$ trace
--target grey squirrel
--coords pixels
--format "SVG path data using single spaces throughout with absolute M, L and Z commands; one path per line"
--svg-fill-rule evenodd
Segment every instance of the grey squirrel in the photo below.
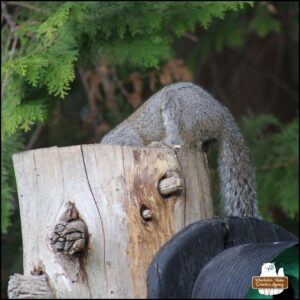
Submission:
M 179 145 L 195 146 L 201 149 L 202 145 L 212 140 L 216 140 L 219 148 L 218 169 L 221 181 L 221 198 L 225 215 L 245 217 L 259 217 L 256 200 L 256 191 L 253 167 L 250 158 L 248 149 L 233 117 L 229 110 L 200 87 L 190 82 L 179 82 L 165 87 L 156 93 L 149 99 L 130 116 L 103 137 L 100 144 L 115 144 L 133 146 L 151 146 L 156 143 L 170 146 Z

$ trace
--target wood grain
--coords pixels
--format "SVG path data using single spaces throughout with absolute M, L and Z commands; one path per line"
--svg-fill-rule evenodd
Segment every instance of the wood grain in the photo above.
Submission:
M 146 270 L 152 258 L 159 248 L 177 232 L 192 222 L 211 217 L 213 213 L 206 158 L 204 154 L 191 149 L 180 149 L 176 151 L 164 148 L 145 148 L 123 147 L 116 145 L 103 145 L 96 144 L 60 148 L 56 147 L 28 151 L 14 155 L 13 160 L 17 183 L 21 217 L 23 242 L 24 275 L 30 275 L 33 270 L 39 268 L 47 276 L 56 298 L 143 298 L 147 296 L 146 283 Z M 88 250 L 83 260 L 78 263 L 54 252 L 49 242 L 49 238 L 68 203 L 74 204 L 81 218 L 87 226 L 89 237 Z M 159 183 L 161 179 L 171 177 L 176 173 L 182 184 L 181 191 L 174 194 L 170 193 L 162 197 L 159 191 Z M 149 216 L 148 218 L 143 218 L 143 212 Z

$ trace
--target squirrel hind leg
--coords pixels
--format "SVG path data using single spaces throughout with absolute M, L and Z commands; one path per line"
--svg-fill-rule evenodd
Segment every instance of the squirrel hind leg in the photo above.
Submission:
M 174 113 L 172 113 L 172 110 L 166 109 L 161 111 L 163 112 L 162 113 L 165 130 L 165 138 L 163 142 L 165 144 L 168 146 L 173 147 L 179 147 L 184 145 L 184 142 L 180 134 L 180 126 L 178 120 L 178 116 L 174 115 Z

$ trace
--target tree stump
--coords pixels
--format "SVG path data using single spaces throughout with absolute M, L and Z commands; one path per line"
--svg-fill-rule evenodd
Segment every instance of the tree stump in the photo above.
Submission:
M 14 155 L 13 160 L 17 183 L 22 227 L 24 275 L 12 275 L 9 285 L 9 298 L 42 298 L 41 293 L 35 294 L 32 290 L 26 291 L 25 286 L 35 286 L 26 283 L 21 289 L 16 286 L 20 281 L 37 282 L 37 276 L 44 276 L 37 283 L 44 282 L 42 289 L 49 299 L 49 292 L 53 298 L 145 298 L 147 294 L 146 279 L 146 272 L 151 259 L 161 246 L 169 240 L 174 234 L 193 222 L 212 217 L 213 213 L 206 156 L 195 149 L 183 148 L 174 150 L 167 148 L 138 148 L 114 145 L 95 144 L 60 148 L 56 147 L 28 151 Z

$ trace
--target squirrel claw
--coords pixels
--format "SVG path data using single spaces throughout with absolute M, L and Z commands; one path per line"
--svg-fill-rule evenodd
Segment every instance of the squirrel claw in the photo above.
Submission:
M 181 145 L 177 144 L 167 144 L 163 142 L 154 141 L 152 142 L 151 143 L 147 145 L 147 147 L 154 148 L 168 148 L 174 150 L 179 150 L 181 149 Z
M 152 142 L 151 143 L 147 145 L 147 147 L 154 148 L 165 148 L 169 146 L 161 142 L 155 141 L 154 141 Z
M 173 149 L 176 150 L 180 150 L 181 149 L 181 145 L 173 145 Z

